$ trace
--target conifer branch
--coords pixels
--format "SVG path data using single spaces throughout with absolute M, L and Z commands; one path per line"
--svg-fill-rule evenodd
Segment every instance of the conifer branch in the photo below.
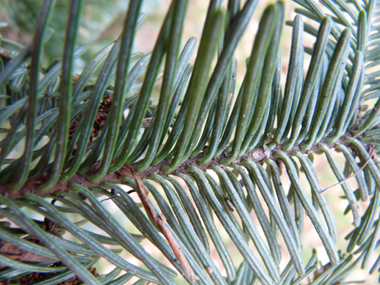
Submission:
M 39 192 L 38 187 L 48 178 L 37 178 L 27 182 L 18 192 L 11 192 L 7 190 L 7 184 L 0 184 L 0 195 L 4 195 L 11 199 L 21 198 L 24 193 L 31 193 L 44 196 L 60 191 L 68 191 L 69 185 L 72 184 L 79 184 L 86 188 L 97 187 L 106 182 L 118 184 L 123 184 L 124 180 L 123 177 L 133 177 L 132 173 L 125 166 L 114 173 L 108 173 L 100 180 L 96 182 L 90 182 L 87 178 L 96 172 L 97 164 L 94 164 L 92 170 L 83 174 L 77 174 L 64 183 L 57 183 L 49 190 L 45 192 Z M 221 160 L 229 156 L 229 152 L 224 152 L 211 160 L 206 164 L 199 164 L 197 161 L 205 155 L 206 147 L 200 154 L 188 159 L 177 167 L 173 172 L 185 173 L 188 166 L 194 166 L 204 171 L 208 169 L 210 165 L 227 166 L 220 163 Z M 282 145 L 277 145 L 273 150 L 265 149 L 265 147 L 256 148 L 233 160 L 230 164 L 240 164 L 243 159 L 249 159 L 254 162 L 261 163 L 266 158 L 278 161 L 278 158 L 273 157 L 273 152 L 276 151 L 282 150 Z M 284 152 L 290 156 L 294 150 L 306 154 L 315 153 L 319 153 L 318 145 L 323 144 L 332 150 L 338 143 L 347 146 L 351 145 L 343 139 L 348 136 L 352 136 L 350 130 L 332 144 L 327 143 L 328 138 L 323 139 L 317 144 L 313 146 L 307 151 L 302 151 L 301 147 L 304 143 L 294 146 L 290 149 Z M 142 179 L 145 179 L 149 174 L 154 173 L 160 175 L 166 175 L 160 171 L 162 167 L 168 165 L 172 162 L 172 159 L 165 159 L 156 165 L 152 165 L 137 175 Z M 130 165 L 133 167 L 139 164 L 137 163 Z M 366 144 L 363 145 L 368 148 Z

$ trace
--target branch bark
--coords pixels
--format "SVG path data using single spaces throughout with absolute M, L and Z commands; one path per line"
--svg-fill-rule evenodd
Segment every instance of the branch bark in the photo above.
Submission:
M 29 181 L 17 192 L 10 192 L 7 190 L 8 184 L 0 184 L 0 195 L 4 195 L 11 199 L 21 198 L 24 193 L 32 193 L 37 195 L 44 196 L 60 191 L 68 191 L 69 184 L 78 184 L 88 188 L 100 186 L 102 183 L 106 182 L 118 184 L 124 184 L 122 176 L 133 177 L 131 174 L 127 174 L 122 168 L 114 173 L 109 173 L 103 177 L 99 182 L 90 182 L 86 179 L 96 171 L 96 166 L 93 170 L 83 174 L 77 174 L 75 175 L 65 183 L 58 183 L 48 191 L 44 192 L 39 192 L 38 187 L 49 177 L 40 178 Z M 190 165 L 197 167 L 202 170 L 206 170 L 211 165 L 221 165 L 220 160 L 229 156 L 229 153 L 224 152 L 210 161 L 209 163 L 202 165 L 197 163 L 197 160 L 203 157 L 205 153 L 201 152 L 201 153 L 187 160 L 177 167 L 174 172 L 180 172 L 184 173 L 187 167 Z M 263 148 L 256 148 L 246 153 L 232 162 L 232 164 L 239 164 L 245 157 L 255 162 L 261 162 L 264 158 L 269 158 L 275 160 L 279 160 L 273 157 L 273 152 L 277 150 L 282 150 L 280 144 L 276 148 L 271 151 L 266 150 Z M 318 147 L 319 144 L 323 144 L 330 148 L 334 148 L 338 143 L 348 146 L 351 145 L 344 141 L 344 137 L 353 136 L 350 132 L 348 132 L 333 144 L 328 144 L 326 139 L 321 140 L 321 142 L 315 145 L 309 151 L 301 151 L 300 148 L 301 144 L 296 146 L 285 152 L 289 155 L 296 150 L 306 154 L 319 152 Z M 168 159 L 160 162 L 159 164 L 150 166 L 138 174 L 139 179 L 144 179 L 151 173 L 155 173 L 161 175 L 165 175 L 160 170 L 162 167 L 170 164 L 173 159 Z M 137 164 L 132 164 L 131 167 L 135 166 Z M 369 148 L 366 144 L 365 147 Z

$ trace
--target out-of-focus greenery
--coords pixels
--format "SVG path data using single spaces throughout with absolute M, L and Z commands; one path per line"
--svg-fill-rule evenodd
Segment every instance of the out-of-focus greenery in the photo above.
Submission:
M 112 0 L 86 0 L 85 3 L 81 26 L 79 33 L 78 44 L 88 44 L 90 49 L 97 50 L 98 45 L 103 46 L 111 41 L 115 40 L 115 32 L 107 32 L 113 25 L 117 25 L 117 21 L 122 21 L 125 12 L 128 5 L 128 1 Z M 0 0 L 0 17 L 1 21 L 8 22 L 8 27 L 0 31 L 5 37 L 14 39 L 25 44 L 29 41 L 35 26 L 43 0 Z M 54 32 L 46 44 L 44 50 L 44 63 L 50 62 L 54 59 L 62 57 L 62 51 L 64 40 L 70 1 L 60 0 L 56 0 L 54 9 L 50 23 L 50 27 Z M 95 52 L 88 52 L 86 56 L 90 57 Z M 87 62 L 87 57 L 82 58 Z

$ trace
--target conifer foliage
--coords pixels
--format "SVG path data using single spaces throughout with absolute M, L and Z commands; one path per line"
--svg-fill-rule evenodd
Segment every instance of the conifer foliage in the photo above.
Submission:
M 262 14 L 243 78 L 237 78 L 236 49 L 259 4 L 259 0 L 210 0 L 197 51 L 195 37 L 181 43 L 183 27 L 186 23 L 187 0 L 172 0 L 151 53 L 133 53 L 134 38 L 143 19 L 140 0 L 130 0 L 121 36 L 94 55 L 78 76 L 73 74 L 74 63 L 87 49 L 76 44 L 85 0 L 71 0 L 62 57 L 42 67 L 45 43 L 49 40 L 55 0 L 43 0 L 31 43 L 26 46 L 1 38 L 0 48 L 0 281 L 4 284 L 127 284 L 129 280 L 138 280 L 133 284 L 175 284 L 181 279 L 191 284 L 335 284 L 354 278 L 350 274 L 354 266 L 360 266 L 372 274 L 378 274 L 380 259 L 378 248 L 380 232 L 380 173 L 377 156 L 380 151 L 380 70 L 379 34 L 380 6 L 378 0 L 298 0 L 297 16 L 290 22 L 284 12 L 284 2 L 269 4 L 262 0 L 259 5 L 268 5 Z M 313 161 L 315 155 L 325 155 L 326 165 L 336 177 L 348 206 L 344 214 L 352 214 L 352 231 L 345 237 L 338 232 L 332 204 L 326 200 L 327 190 L 321 188 Z M 303 222 L 310 219 L 330 261 L 321 265 L 316 250 L 306 258 L 303 249 Z M 280 39 L 284 22 L 292 27 L 290 58 L 285 74 L 281 65 Z M 99 272 L 94 265 L 101 258 L 115 267 L 108 273 Z M 160 261 L 140 243 L 146 242 L 160 251 Z M 303 46 L 305 32 L 314 38 L 313 46 Z M 141 261 L 141 267 L 124 259 L 126 253 Z M 344 169 L 339 164 L 336 152 L 344 155 Z M 349 240 L 347 248 L 338 248 L 337 241 Z M 346 181 L 350 178 L 356 180 L 356 189 Z M 235 253 L 227 247 L 226 242 L 234 243 Z M 238 254 L 243 261 L 239 265 L 233 257 Z M 108 203 L 121 214 L 114 216 Z M 290 180 L 290 188 L 282 184 L 285 178 Z M 157 101 L 152 97 L 158 88 L 159 94 Z M 285 76 L 285 84 L 281 86 L 281 76 Z M 126 220 L 134 226 L 125 228 Z M 189 60 L 196 53 L 194 63 Z M 221 232 L 228 234 L 228 242 Z M 22 152 L 15 151 L 21 144 Z

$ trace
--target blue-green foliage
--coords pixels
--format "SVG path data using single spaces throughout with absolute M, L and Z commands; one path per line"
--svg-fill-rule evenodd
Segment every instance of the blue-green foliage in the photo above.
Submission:
M 15 260 L 1 253 L 0 280 L 14 280 L 31 272 L 50 273 L 39 284 L 57 284 L 76 276 L 85 284 L 124 284 L 134 276 L 140 279 L 136 284 L 146 281 L 163 284 L 175 284 L 174 278 L 180 273 L 189 282 L 194 281 L 173 250 L 177 245 L 201 284 L 301 284 L 307 277 L 310 284 L 336 284 L 345 279 L 357 263 L 366 268 L 378 245 L 380 233 L 380 173 L 377 161 L 380 139 L 379 29 L 380 8 L 377 0 L 362 1 L 324 0 L 319 4 L 311 0 L 296 0 L 300 7 L 294 20 L 285 22 L 293 27 L 289 64 L 285 75 L 281 65 L 280 39 L 284 18 L 284 5 L 281 1 L 268 6 L 262 15 L 243 79 L 236 79 L 237 67 L 234 52 L 258 4 L 258 0 L 229 0 L 226 9 L 219 0 L 210 2 L 194 65 L 189 62 L 197 41 L 193 38 L 180 43 L 188 0 L 173 0 L 163 23 L 157 41 L 150 54 L 132 53 L 134 37 L 142 20 L 140 0 L 130 0 L 121 37 L 92 57 L 80 75 L 73 77 L 73 62 L 84 53 L 85 47 L 78 46 L 77 36 L 84 3 L 80 0 L 71 0 L 62 59 L 53 61 L 48 67 L 40 67 L 44 44 L 49 35 L 49 23 L 53 23 L 54 0 L 44 0 L 36 26 L 32 42 L 24 47 L 5 39 L 6 48 L 0 48 L 0 216 L 14 223 L 0 222 L 0 239 L 20 249 L 41 256 L 43 261 Z M 332 212 L 313 166 L 313 154 L 326 154 L 326 164 L 338 180 L 348 204 L 345 214 L 352 211 L 353 229 L 346 239 L 350 241 L 346 250 L 338 249 L 336 243 L 340 238 Z M 329 258 L 329 263 L 320 266 L 316 250 L 307 262 L 303 257 L 303 236 L 304 212 L 308 216 Z M 124 186 L 129 186 L 139 193 L 143 203 L 151 203 L 156 214 L 162 218 L 172 237 L 162 235 L 157 221 L 135 201 Z M 105 195 L 140 234 L 130 233 L 102 202 Z M 116 267 L 112 272 L 95 277 L 87 270 L 101 257 Z M 144 238 L 157 248 L 172 266 L 167 266 L 149 253 L 140 243 Z M 58 229 L 55 233 L 42 226 L 43 222 L 30 218 L 22 208 L 41 214 Z M 236 253 L 228 249 L 217 226 L 216 217 L 237 249 Z M 135 266 L 120 256 L 121 248 L 144 263 L 144 267 Z M 278 269 L 282 260 L 279 239 L 290 255 L 284 270 Z M 310 48 L 303 45 L 304 31 L 316 40 Z M 346 165 L 342 171 L 333 150 L 343 153 Z M 354 175 L 359 189 L 353 190 L 345 179 Z M 223 264 L 219 267 L 209 254 L 213 247 Z M 82 222 L 89 222 L 103 233 L 86 230 Z M 141 195 L 142 182 L 151 195 L 145 202 Z M 287 190 L 282 184 L 285 169 L 291 185 Z M 76 238 L 75 243 L 61 236 L 66 230 Z M 380 256 L 368 271 L 373 274 L 380 265 Z M 152 96 L 154 88 L 161 88 L 157 101 Z M 236 264 L 234 257 L 239 253 L 244 262 Z M 81 222 L 73 222 L 71 214 L 81 216 Z M 132 166 L 137 174 L 128 172 L 125 165 Z M 163 71 L 161 84 L 157 83 L 161 67 Z M 286 76 L 285 86 L 281 86 L 281 75 Z M 16 146 L 21 144 L 23 149 L 18 156 Z M 366 208 L 359 206 L 360 201 L 367 201 Z M 120 249 L 110 249 L 107 245 L 117 245 Z M 143 181 L 136 181 L 133 175 L 138 175 Z

